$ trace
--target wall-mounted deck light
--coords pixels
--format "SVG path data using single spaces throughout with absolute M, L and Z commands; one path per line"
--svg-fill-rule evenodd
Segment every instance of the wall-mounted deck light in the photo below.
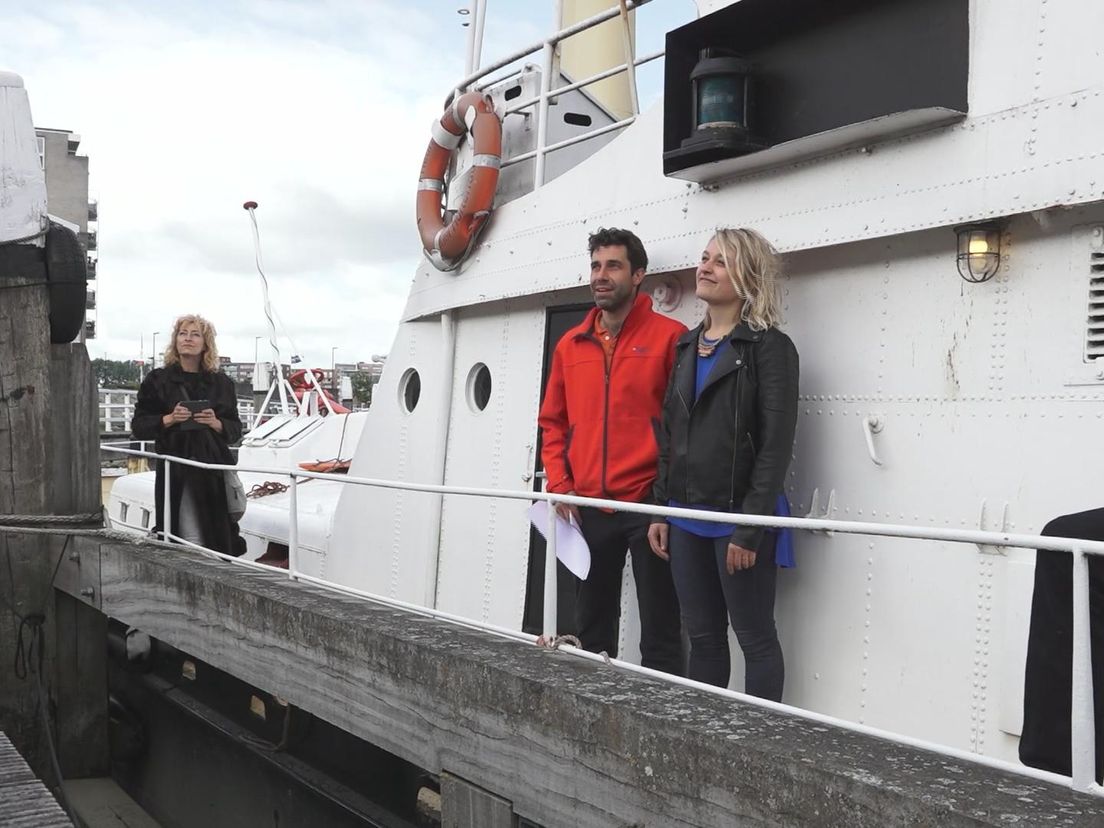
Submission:
M 692 119 L 693 133 L 680 144 L 684 148 L 704 143 L 724 146 L 737 154 L 746 154 L 763 148 L 752 137 L 750 120 L 751 112 L 752 66 L 748 61 L 732 54 L 718 54 L 713 49 L 704 49 L 690 76 L 692 87 Z
M 992 278 L 999 268 L 1001 256 L 1000 245 L 1002 228 L 998 222 L 982 222 L 956 227 L 957 243 L 957 267 L 962 278 L 971 283 L 982 283 Z

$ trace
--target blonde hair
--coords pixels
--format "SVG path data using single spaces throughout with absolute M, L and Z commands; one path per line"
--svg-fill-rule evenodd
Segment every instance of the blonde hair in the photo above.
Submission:
M 713 236 L 737 295 L 743 302 L 741 317 L 752 329 L 761 331 L 780 325 L 782 321 L 780 280 L 781 276 L 781 260 L 777 251 L 766 238 L 756 231 L 748 228 L 719 228 Z
M 188 314 L 180 317 L 175 320 L 168 345 L 163 354 L 163 363 L 166 367 L 180 362 L 180 356 L 177 350 L 176 343 L 177 336 L 182 326 L 189 324 L 194 324 L 198 326 L 203 336 L 204 344 L 204 350 L 201 357 L 201 366 L 202 370 L 213 373 L 218 371 L 220 367 L 219 357 L 215 339 L 216 335 L 216 330 L 213 324 L 198 314 Z

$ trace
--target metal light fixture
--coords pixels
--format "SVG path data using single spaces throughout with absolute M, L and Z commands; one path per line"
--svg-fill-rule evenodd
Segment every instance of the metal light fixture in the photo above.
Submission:
M 995 276 L 1000 264 L 1001 225 L 997 222 L 982 222 L 956 227 L 957 243 L 957 266 L 960 276 L 965 280 L 972 283 L 983 283 Z
M 752 138 L 751 125 L 752 66 L 749 62 L 733 54 L 713 49 L 704 49 L 690 75 L 692 87 L 692 119 L 693 133 L 680 145 L 685 148 L 703 144 L 725 147 L 738 155 L 748 154 L 764 147 Z

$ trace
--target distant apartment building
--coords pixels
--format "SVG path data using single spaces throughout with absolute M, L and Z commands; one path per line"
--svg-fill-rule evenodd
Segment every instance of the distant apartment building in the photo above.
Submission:
M 36 128 L 40 163 L 44 171 L 47 194 L 47 206 L 49 214 L 74 226 L 85 249 L 88 259 L 88 286 L 83 340 L 96 337 L 96 306 L 98 247 L 97 243 L 98 211 L 97 203 L 89 201 L 89 160 L 86 155 L 76 155 L 80 145 L 80 136 L 67 130 Z

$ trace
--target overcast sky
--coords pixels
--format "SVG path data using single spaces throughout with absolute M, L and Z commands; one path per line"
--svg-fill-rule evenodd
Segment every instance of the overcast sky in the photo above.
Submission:
M 468 0 L 41 0 L 32 3 L 0 0 L 0 68 L 20 73 L 27 87 L 36 126 L 70 130 L 82 136 L 81 153 L 90 156 L 90 195 L 99 201 L 98 339 L 88 343 L 91 357 L 139 358 L 141 340 L 150 354 L 152 332 L 159 331 L 159 351 L 177 314 L 200 312 L 218 327 L 220 351 L 238 361 L 253 360 L 254 336 L 266 333 L 248 218 L 241 204 L 255 199 L 272 299 L 298 351 L 311 365 L 326 366 L 336 345 L 338 363 L 365 359 L 388 350 L 421 252 L 413 215 L 415 185 L 431 121 L 438 117 L 447 90 L 463 74 L 466 31 L 457 12 Z M 484 62 L 528 44 L 551 28 L 552 4 L 534 0 L 490 0 Z M 693 17 L 691 0 L 656 0 L 639 14 L 638 51 L 662 48 L 662 32 Z M 642 79 L 642 98 L 656 99 L 660 84 L 658 61 Z

